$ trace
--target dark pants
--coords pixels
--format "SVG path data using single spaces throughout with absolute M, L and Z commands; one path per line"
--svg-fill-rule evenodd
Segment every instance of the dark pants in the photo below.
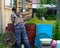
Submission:
M 28 38 L 25 27 L 23 23 L 19 24 L 16 24 L 18 25 L 14 26 L 16 38 L 16 43 L 18 48 L 21 48 L 21 36 L 26 47 L 27 48 L 31 48 L 31 46 L 30 46 Z

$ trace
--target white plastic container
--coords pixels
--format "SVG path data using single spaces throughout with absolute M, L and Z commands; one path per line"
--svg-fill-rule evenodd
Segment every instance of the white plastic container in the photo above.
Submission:
M 40 42 L 43 44 L 51 44 L 52 39 L 47 38 L 43 38 L 39 40 L 41 41 Z

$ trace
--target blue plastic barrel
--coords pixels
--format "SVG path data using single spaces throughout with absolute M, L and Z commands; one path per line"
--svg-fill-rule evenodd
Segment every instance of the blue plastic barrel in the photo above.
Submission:
M 52 37 L 52 24 L 37 24 L 36 26 L 37 30 L 37 34 L 35 35 L 42 34 L 40 33 L 47 34 L 51 39 Z M 43 37 L 42 36 L 42 38 L 43 38 Z
M 40 48 L 40 40 L 38 39 L 45 38 L 51 38 L 52 40 L 52 24 L 37 24 L 36 27 L 36 31 L 37 29 L 36 33 L 35 42 L 36 47 Z

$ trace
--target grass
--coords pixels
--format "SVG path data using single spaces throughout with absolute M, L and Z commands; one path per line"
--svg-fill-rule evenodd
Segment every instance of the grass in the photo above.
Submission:
M 0 48 L 3 48 L 2 43 L 2 33 L 0 33 Z

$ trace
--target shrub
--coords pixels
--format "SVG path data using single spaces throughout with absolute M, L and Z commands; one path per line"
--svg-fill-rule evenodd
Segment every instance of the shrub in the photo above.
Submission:
M 52 14 L 50 15 L 49 15 L 45 18 L 48 20 L 56 20 L 56 15 Z
M 53 34 L 53 39 L 58 40 L 60 40 L 60 22 L 56 21 L 56 23 Z
M 47 14 L 46 15 L 47 9 L 48 8 L 39 8 L 41 9 L 37 9 L 36 15 L 38 19 L 42 19 L 40 18 L 43 17 L 44 15 L 44 18 Z

